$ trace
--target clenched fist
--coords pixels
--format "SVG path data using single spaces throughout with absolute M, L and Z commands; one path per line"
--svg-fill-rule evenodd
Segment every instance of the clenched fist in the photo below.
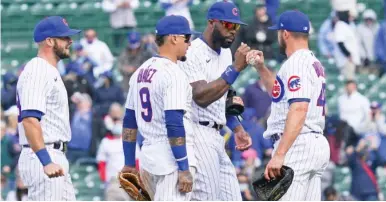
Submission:
M 249 51 L 250 51 L 250 47 L 247 44 L 241 43 L 241 45 L 240 45 L 235 53 L 234 58 L 235 56 L 235 60 L 233 65 L 238 72 L 240 72 L 246 68 L 247 66 L 246 57 Z
M 264 55 L 262 51 L 256 50 L 252 50 L 248 52 L 246 56 L 246 60 L 248 61 L 248 64 L 253 65 L 253 66 L 258 68 L 264 66 Z
M 187 171 L 179 171 L 178 174 L 178 188 L 180 192 L 184 193 L 188 193 L 192 191 L 193 183 L 193 178 L 189 170 L 185 170 Z
M 50 178 L 58 177 L 63 176 L 64 176 L 64 172 L 61 166 L 57 164 L 53 163 L 49 163 L 49 164 L 43 167 L 44 171 L 45 174 Z

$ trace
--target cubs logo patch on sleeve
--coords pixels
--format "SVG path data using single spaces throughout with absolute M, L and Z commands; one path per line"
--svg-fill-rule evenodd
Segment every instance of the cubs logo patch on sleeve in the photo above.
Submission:
M 294 92 L 300 89 L 301 87 L 301 81 L 299 76 L 293 75 L 295 76 L 291 76 L 288 80 L 288 87 L 289 91 Z
M 274 85 L 272 89 L 272 101 L 274 102 L 278 102 L 283 98 L 284 94 L 284 85 L 282 81 L 279 76 L 276 76 L 276 81 L 275 79 Z

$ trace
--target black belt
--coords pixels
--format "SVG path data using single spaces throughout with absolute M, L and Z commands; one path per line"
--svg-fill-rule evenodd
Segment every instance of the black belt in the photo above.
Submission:
M 211 125 L 211 128 L 213 128 L 217 130 L 221 130 L 223 127 L 224 126 L 216 123 L 216 122 L 212 122 L 213 123 L 214 123 L 212 127 Z M 199 124 L 201 125 L 210 127 L 210 125 L 211 122 L 208 121 L 203 121 L 201 122 L 200 120 Z
M 53 145 L 53 148 L 56 149 L 63 151 L 61 152 L 66 152 L 67 150 L 67 144 L 69 143 L 65 142 L 56 142 L 54 143 L 45 143 L 45 145 Z M 30 148 L 30 145 L 22 145 L 24 149 L 25 148 Z

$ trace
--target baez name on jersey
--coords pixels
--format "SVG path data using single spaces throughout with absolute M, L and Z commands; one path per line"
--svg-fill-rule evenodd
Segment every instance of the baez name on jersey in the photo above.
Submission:
M 150 64 L 146 69 L 141 69 L 138 75 L 137 79 L 137 83 L 151 83 L 152 79 L 152 78 L 157 71 L 156 69 L 150 68 Z

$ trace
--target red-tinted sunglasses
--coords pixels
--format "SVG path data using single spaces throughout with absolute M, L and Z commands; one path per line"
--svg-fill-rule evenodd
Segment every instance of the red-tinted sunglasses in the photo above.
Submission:
M 215 21 L 220 22 L 223 26 L 225 28 L 229 31 L 233 31 L 234 30 L 238 31 L 240 27 L 240 24 L 233 23 L 225 21 L 219 20 L 212 20 Z

